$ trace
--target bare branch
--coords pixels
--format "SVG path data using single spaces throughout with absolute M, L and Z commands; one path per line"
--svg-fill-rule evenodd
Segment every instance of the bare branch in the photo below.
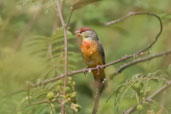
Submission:
M 63 94 L 65 97 L 65 90 L 67 81 L 68 69 L 68 47 L 67 34 L 67 30 L 63 17 L 62 13 L 61 8 L 60 0 L 56 0 L 57 9 L 61 23 L 64 31 L 64 42 L 65 56 L 65 68 L 64 75 L 65 73 L 64 80 L 64 86 L 63 84 L 64 87 Z M 65 104 L 64 99 L 61 107 L 61 114 L 65 114 L 66 112 L 65 108 Z
M 159 32 L 153 40 L 148 46 L 141 50 L 131 55 L 126 57 L 125 60 L 126 60 L 135 56 L 141 55 L 142 54 L 146 51 L 150 49 L 156 42 L 161 34 L 163 30 L 163 25 L 160 17 L 157 15 L 153 13 L 147 12 L 129 12 L 127 15 L 115 20 L 105 23 L 106 26 L 108 26 L 112 24 L 115 24 L 124 20 L 132 16 L 139 15 L 146 15 L 155 17 L 159 22 L 160 24 L 160 31 Z
M 103 91 L 102 89 L 104 89 L 104 85 L 105 83 L 103 80 L 103 82 L 99 84 L 95 95 L 94 104 L 92 114 L 96 114 L 98 110 L 100 99 L 101 95 Z
M 154 58 L 161 57 L 159 56 L 167 55 L 171 53 L 171 50 L 167 50 L 169 51 L 162 52 L 154 55 L 141 58 L 139 58 L 127 63 L 127 64 L 122 65 L 110 78 L 113 79 L 114 76 L 120 73 L 125 69 L 129 67 L 138 63 L 144 62 L 145 61 L 150 60 Z
M 116 75 L 120 73 L 121 71 L 119 70 L 121 69 L 122 70 L 127 68 L 129 68 L 127 67 L 130 66 L 136 64 L 140 62 L 145 62 L 143 61 L 151 60 L 155 58 L 170 54 L 171 54 L 171 49 L 167 51 L 166 51 L 150 56 L 139 59 L 137 59 L 132 63 L 128 63 L 130 64 L 127 66 L 127 64 L 123 66 L 125 67 L 122 66 L 122 69 L 120 67 L 120 69 L 117 71 L 116 71 L 114 75 Z M 39 83 L 32 86 L 32 87 L 36 87 L 47 84 L 51 82 L 53 82 L 57 80 L 61 79 L 65 77 L 65 74 L 60 74 L 62 75 L 59 75 L 53 78 L 46 80 L 43 81 Z M 94 70 L 96 70 L 99 68 L 95 67 L 93 68 L 84 68 L 80 70 L 77 70 L 69 72 L 67 76 L 74 76 L 72 75 L 82 73 Z M 124 56 L 122 60 L 119 59 L 108 63 L 104 65 L 101 65 L 101 68 L 104 68 L 117 63 L 124 60 Z M 113 75 L 112 78 L 114 77 Z
M 92 114 L 96 114 L 97 112 L 98 107 L 101 94 L 100 93 L 98 89 L 97 89 L 94 102 L 93 110 Z
M 148 97 L 141 103 L 143 103 L 147 101 L 149 102 L 153 101 L 151 100 L 158 95 L 171 86 L 171 81 L 167 81 L 166 84 L 165 84 L 160 88 Z M 125 110 L 124 114 L 130 114 L 134 112 L 135 110 L 136 112 L 136 109 L 137 105 L 134 106 L 130 108 L 126 111 Z
M 66 28 L 67 28 L 70 22 L 72 14 L 74 10 L 72 6 L 70 7 L 70 11 L 66 24 Z

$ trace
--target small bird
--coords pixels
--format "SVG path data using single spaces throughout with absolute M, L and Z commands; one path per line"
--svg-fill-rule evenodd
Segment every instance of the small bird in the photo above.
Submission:
M 75 32 L 77 36 L 81 37 L 81 50 L 83 57 L 83 58 L 85 62 L 88 67 L 89 68 L 98 67 L 98 70 L 93 70 L 92 72 L 94 76 L 94 78 L 98 87 L 99 87 L 100 93 L 103 91 L 105 84 L 106 77 L 105 76 L 104 68 L 101 68 L 100 65 L 104 65 L 105 63 L 105 56 L 103 47 L 99 40 L 96 32 L 92 29 L 87 27 L 84 27 L 76 31 Z

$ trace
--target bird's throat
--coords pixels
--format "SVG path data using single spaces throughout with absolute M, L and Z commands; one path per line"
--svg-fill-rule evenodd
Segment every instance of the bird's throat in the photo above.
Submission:
M 82 47 L 86 49 L 89 49 L 90 48 L 92 43 L 90 41 L 84 40 L 82 42 Z
M 81 50 L 83 53 L 84 54 L 88 56 L 92 56 L 96 51 L 97 53 L 98 46 L 97 48 L 97 43 L 95 41 L 91 40 L 83 40 L 81 46 Z

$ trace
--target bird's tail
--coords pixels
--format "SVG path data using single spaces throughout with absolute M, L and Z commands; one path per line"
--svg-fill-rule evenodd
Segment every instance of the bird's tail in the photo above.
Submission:
M 104 89 L 107 85 L 106 75 L 105 74 L 104 69 L 100 69 L 99 71 L 97 70 L 92 71 L 93 74 L 95 79 L 95 82 L 99 90 L 100 94 L 102 93 Z

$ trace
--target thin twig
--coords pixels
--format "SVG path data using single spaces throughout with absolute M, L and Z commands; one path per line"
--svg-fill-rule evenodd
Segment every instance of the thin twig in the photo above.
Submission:
M 138 63 L 144 62 L 145 61 L 150 60 L 154 58 L 160 57 L 161 56 L 166 55 L 171 53 L 171 50 L 167 50 L 169 51 L 162 52 L 154 55 L 141 58 L 136 59 L 121 66 L 120 67 L 110 78 L 113 79 L 114 76 L 120 73 L 125 69 L 129 67 Z
M 98 110 L 100 99 L 102 93 L 104 89 L 105 84 L 106 82 L 105 81 L 107 80 L 103 80 L 102 82 L 98 84 L 98 86 L 95 96 L 93 109 L 92 114 L 96 114 Z
M 112 24 L 115 24 L 124 20 L 132 16 L 139 15 L 146 15 L 155 17 L 159 22 L 160 24 L 160 30 L 156 36 L 153 40 L 148 46 L 141 50 L 137 52 L 136 53 L 126 57 L 125 60 L 126 60 L 135 56 L 141 55 L 142 54 L 153 46 L 156 42 L 161 34 L 163 30 L 163 26 L 161 18 L 157 15 L 153 13 L 147 12 L 129 12 L 127 15 L 112 21 L 108 22 L 105 23 L 105 26 L 108 26 Z
M 96 114 L 97 112 L 98 107 L 101 94 L 99 90 L 99 88 L 97 88 L 97 89 L 94 102 L 93 110 L 92 114 Z
M 158 95 L 171 86 L 171 81 L 167 81 L 166 84 L 165 84 L 160 88 L 148 97 L 141 103 L 143 103 L 147 101 L 149 102 L 153 101 L 151 100 Z M 136 112 L 136 109 L 137 105 L 134 106 L 130 108 L 126 111 L 125 110 L 124 114 L 130 114 L 134 112 L 135 110 Z
M 66 24 L 66 28 L 67 28 L 70 22 L 72 14 L 74 10 L 72 6 L 70 7 L 70 11 Z
M 50 104 L 50 108 L 51 108 L 50 114 L 54 114 L 54 105 L 52 103 L 48 103 Z
M 68 69 L 68 49 L 67 34 L 67 30 L 63 17 L 62 13 L 61 8 L 60 0 L 56 0 L 57 10 L 57 11 L 59 15 L 60 20 L 64 31 L 64 42 L 65 56 L 65 68 L 64 75 L 65 73 L 64 82 L 63 88 L 64 86 L 63 94 L 65 97 L 65 90 L 67 81 Z M 66 113 L 65 106 L 65 101 L 63 100 L 61 108 L 61 114 L 65 114 Z

